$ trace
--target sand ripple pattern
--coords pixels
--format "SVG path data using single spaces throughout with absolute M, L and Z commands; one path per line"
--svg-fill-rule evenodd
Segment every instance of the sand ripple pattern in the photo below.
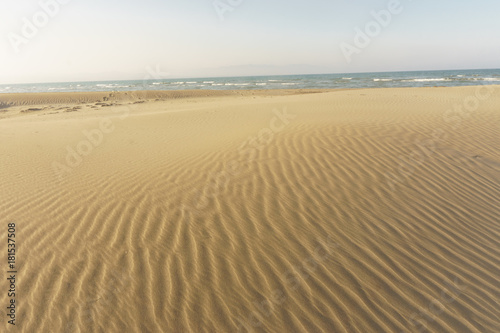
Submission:
M 500 125 L 500 98 L 497 94 L 482 102 L 479 108 L 457 128 L 442 119 L 444 111 L 474 93 L 474 88 L 424 88 L 414 89 L 354 90 L 303 95 L 220 98 L 216 101 L 145 102 L 126 119 L 113 118 L 116 128 L 85 160 L 61 181 L 55 177 L 50 163 L 64 160 L 65 147 L 80 142 L 83 130 L 93 129 L 93 120 L 34 115 L 0 120 L 2 169 L 0 173 L 2 226 L 12 219 L 19 227 L 19 321 L 17 329 L 21 332 L 483 332 L 500 332 Z M 267 143 L 259 146 L 252 158 L 242 153 L 241 144 L 269 125 L 275 108 L 296 116 Z M 417 149 L 416 140 L 427 140 L 437 128 L 446 134 L 411 174 L 397 174 L 402 160 Z M 218 173 L 235 167 L 217 187 L 207 188 Z M 401 182 L 390 185 L 386 173 L 395 174 Z M 6 235 L 2 227 L 0 237 L 3 245 Z M 8 300 L 2 291 L 0 305 Z

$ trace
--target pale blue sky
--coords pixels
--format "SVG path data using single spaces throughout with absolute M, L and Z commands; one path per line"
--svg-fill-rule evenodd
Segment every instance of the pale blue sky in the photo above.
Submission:
M 49 3 L 59 0 L 40 0 L 8 1 L 2 0 L 0 6 L 0 83 L 44 82 L 63 81 L 127 79 L 141 79 L 148 75 L 148 69 L 159 68 L 164 77 L 294 74 L 443 69 L 500 68 L 500 0 L 400 0 L 403 12 L 393 16 L 388 26 L 371 39 L 371 43 L 352 56 L 349 64 L 340 49 L 341 42 L 354 45 L 355 27 L 363 29 L 373 18 L 369 12 L 386 9 L 390 0 L 336 0 L 242 0 L 230 11 L 225 11 L 222 21 L 211 0 L 72 0 L 67 4 L 61 4 L 58 12 L 32 36 L 23 36 L 24 18 L 33 23 L 33 16 L 41 12 L 40 2 Z M 232 0 L 220 0 L 221 4 Z

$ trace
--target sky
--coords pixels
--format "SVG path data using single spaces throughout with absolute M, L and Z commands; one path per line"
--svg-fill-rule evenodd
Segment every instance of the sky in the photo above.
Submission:
M 500 68 L 500 0 L 357 0 L 103 0 L 26 0 L 20 1 L 0 0 L 0 84 L 50 82 L 115 80 L 157 78 L 371 72 L 422 70 Z

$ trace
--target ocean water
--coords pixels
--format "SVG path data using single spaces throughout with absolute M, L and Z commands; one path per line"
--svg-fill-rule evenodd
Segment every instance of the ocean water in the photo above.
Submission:
M 194 78 L 180 79 L 176 78 L 168 79 L 113 81 L 85 82 L 42 83 L 30 84 L 0 84 L 0 93 L 47 92 L 129 91 L 144 90 L 192 90 L 199 89 L 222 90 L 253 89 L 312 89 L 369 88 L 410 87 L 487 85 L 500 84 L 500 69 L 483 69 L 481 70 L 459 70 L 437 71 L 369 73 L 337 74 L 305 75 L 270 76 Z

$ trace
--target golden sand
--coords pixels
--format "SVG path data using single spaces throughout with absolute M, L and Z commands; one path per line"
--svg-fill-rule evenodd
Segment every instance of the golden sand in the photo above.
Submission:
M 104 93 L 0 94 L 0 242 L 2 251 L 0 293 L 3 332 L 309 332 L 500 332 L 500 86 L 480 87 L 379 89 L 330 91 L 211 91 Z M 10 326 L 5 315 L 9 300 L 6 276 L 7 225 L 10 221 L 16 224 L 17 265 L 16 328 Z

